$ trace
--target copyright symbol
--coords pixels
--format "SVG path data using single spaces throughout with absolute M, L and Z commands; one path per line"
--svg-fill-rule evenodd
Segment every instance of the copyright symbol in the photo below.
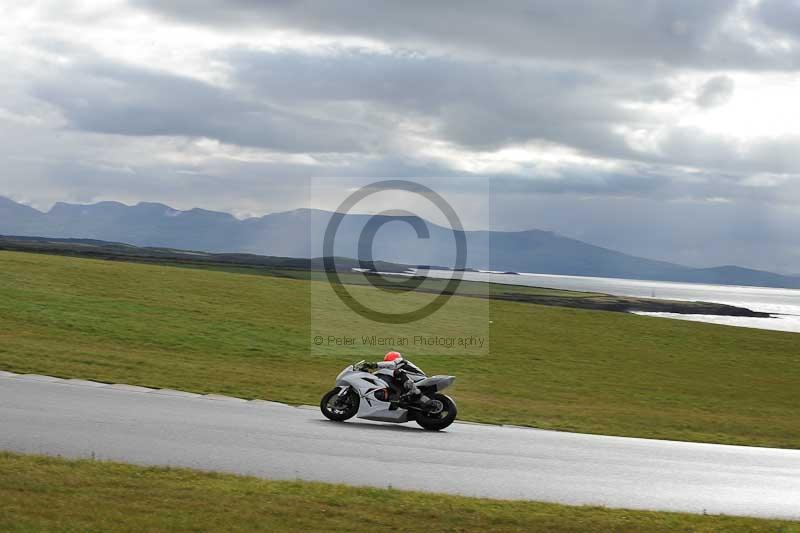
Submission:
M 318 335 L 314 337 L 313 341 L 315 345 L 322 345 L 324 341 L 324 338 L 320 335 Z
M 466 264 L 467 250 L 466 236 L 458 216 L 450 204 L 436 192 L 426 186 L 406 180 L 385 180 L 368 185 L 357 190 L 345 199 L 332 215 L 325 231 L 323 243 L 323 260 L 327 279 L 339 299 L 352 310 L 361 316 L 377 322 L 392 324 L 403 324 L 419 320 L 432 314 L 442 307 L 456 291 L 461 281 Z M 419 195 L 433 203 L 445 216 L 450 226 L 456 244 L 456 258 L 453 275 L 438 295 L 428 304 L 417 310 L 401 313 L 389 313 L 369 308 L 356 300 L 341 282 L 336 268 L 334 246 L 336 234 L 346 214 L 358 203 L 369 196 L 384 191 L 403 191 Z M 378 229 L 391 219 L 374 215 L 363 229 L 360 236 L 358 246 L 360 267 L 365 268 L 372 268 L 372 244 Z M 428 228 L 420 217 L 406 216 L 399 218 L 412 226 L 420 239 L 429 238 Z M 411 291 L 426 281 L 426 276 L 418 273 L 409 285 Z M 373 279 L 367 277 L 370 284 L 377 287 Z

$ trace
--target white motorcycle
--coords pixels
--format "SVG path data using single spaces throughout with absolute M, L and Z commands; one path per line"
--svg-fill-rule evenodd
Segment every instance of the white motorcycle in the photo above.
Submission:
M 424 395 L 430 399 L 424 406 L 403 398 L 403 392 L 395 381 L 392 369 L 379 369 L 374 374 L 364 370 L 365 361 L 361 361 L 345 368 L 336 378 L 336 387 L 323 396 L 320 405 L 323 415 L 332 421 L 343 421 L 356 416 L 364 419 L 384 422 L 401 423 L 415 421 L 425 430 L 441 430 L 450 425 L 456 418 L 457 410 L 454 400 L 439 392 L 450 386 L 456 377 L 440 375 L 428 377 L 418 368 L 407 362 L 404 370 Z

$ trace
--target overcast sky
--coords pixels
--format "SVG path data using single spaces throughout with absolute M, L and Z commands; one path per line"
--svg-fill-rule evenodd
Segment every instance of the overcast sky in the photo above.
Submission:
M 497 229 L 543 228 L 631 253 L 702 266 L 732 263 L 800 274 L 800 2 L 796 0 L 574 0 L 489 2 L 192 0 L 54 1 L 9 2 L 0 23 L 0 95 L 0 156 L 3 160 L 0 194 L 45 210 L 57 201 L 158 201 L 183 209 L 197 206 L 249 216 L 307 206 L 309 178 L 323 176 L 374 177 L 442 176 L 461 194 L 486 203 L 485 177 L 492 177 L 492 226 Z M 486 223 L 465 214 L 467 228 Z M 335 207 L 316 197 L 315 207 Z

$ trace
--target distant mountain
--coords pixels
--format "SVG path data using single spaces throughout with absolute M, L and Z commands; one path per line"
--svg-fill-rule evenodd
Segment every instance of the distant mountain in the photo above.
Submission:
M 0 234 L 88 239 L 129 243 L 135 245 L 300 258 L 320 257 L 322 253 L 322 237 L 333 213 L 318 210 L 302 209 L 241 220 L 225 213 L 196 209 L 181 211 L 159 203 L 141 203 L 131 206 L 115 202 L 102 202 L 90 205 L 59 203 L 45 213 L 0 197 Z M 468 244 L 467 267 L 492 270 L 657 280 L 777 287 L 800 288 L 800 278 L 733 266 L 700 269 L 633 256 L 540 230 L 514 232 L 466 231 L 464 235 Z M 374 259 L 404 264 L 453 266 L 455 252 L 454 238 L 451 230 L 428 222 L 429 239 L 419 239 L 409 223 L 421 221 L 409 216 L 377 216 L 353 214 L 345 216 L 336 235 L 335 256 L 365 258 L 364 250 L 359 250 L 359 237 L 368 221 L 377 222 L 381 226 L 372 248 Z

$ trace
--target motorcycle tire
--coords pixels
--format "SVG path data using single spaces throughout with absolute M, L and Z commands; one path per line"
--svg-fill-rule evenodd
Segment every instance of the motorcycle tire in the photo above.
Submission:
M 442 402 L 443 406 L 442 411 L 434 415 L 430 415 L 426 413 L 416 412 L 416 421 L 424 430 L 437 431 L 445 428 L 452 424 L 457 415 L 457 408 L 455 403 L 450 397 L 438 393 L 432 396 L 432 399 Z
M 345 397 L 342 401 L 344 404 L 341 408 L 336 407 L 334 403 L 341 389 L 337 387 L 326 393 L 322 398 L 320 404 L 320 408 L 323 415 L 327 418 L 333 421 L 341 422 L 353 417 L 358 412 L 359 406 L 359 398 L 357 393 L 351 389 L 347 393 Z

